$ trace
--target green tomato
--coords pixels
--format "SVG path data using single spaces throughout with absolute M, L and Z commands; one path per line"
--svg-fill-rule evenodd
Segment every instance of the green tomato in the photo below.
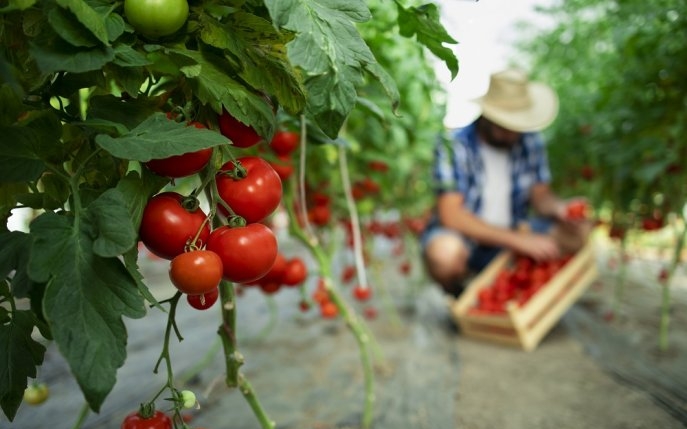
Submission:
M 192 391 L 188 390 L 183 390 L 181 393 L 181 398 L 183 407 L 187 409 L 190 409 L 195 407 L 197 403 L 196 397 L 194 393 Z
M 28 386 L 25 390 L 23 397 L 24 401 L 28 404 L 33 405 L 38 405 L 46 401 L 49 396 L 49 390 L 46 384 L 42 383 L 33 383 Z
M 149 38 L 157 38 L 169 35 L 174 33 L 182 27 L 188 18 L 189 8 L 187 0 L 124 0 L 124 11 L 128 21 L 139 33 Z

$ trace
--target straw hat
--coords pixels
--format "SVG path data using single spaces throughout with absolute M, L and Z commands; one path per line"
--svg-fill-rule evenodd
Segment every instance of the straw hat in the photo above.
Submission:
M 474 101 L 481 107 L 482 115 L 496 124 L 513 131 L 520 132 L 529 132 L 542 130 L 552 123 L 558 114 L 558 97 L 552 88 L 540 82 L 530 82 L 526 74 L 518 70 L 510 69 L 491 74 L 489 87 L 486 95 Z

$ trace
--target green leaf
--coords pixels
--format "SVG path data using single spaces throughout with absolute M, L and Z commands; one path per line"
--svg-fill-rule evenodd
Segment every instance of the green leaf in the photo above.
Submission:
M 142 175 L 135 171 L 131 171 L 117 183 L 116 189 L 123 195 L 126 209 L 128 210 L 128 216 L 131 220 L 134 229 L 138 231 L 144 210 L 150 197 L 157 193 L 168 183 L 168 179 L 151 173 L 146 169 L 142 169 Z
M 124 263 L 127 270 L 131 276 L 135 281 L 140 293 L 149 303 L 163 312 L 168 312 L 157 300 L 150 291 L 146 284 L 143 282 L 144 278 L 139 269 L 137 262 L 138 252 L 138 248 L 133 248 L 126 252 L 123 256 Z
M 9 421 L 13 420 L 22 401 L 24 391 L 27 386 L 27 378 L 37 378 L 37 367 L 42 364 L 46 348 L 31 338 L 33 327 L 38 324 L 35 316 L 30 310 L 19 310 L 12 313 L 11 322 L 0 325 L 0 350 L 4 351 L 0 355 L 0 404 Z
M 137 239 L 137 233 L 134 228 L 126 206 L 127 202 L 121 192 L 114 188 L 107 190 L 88 206 L 89 221 L 96 227 L 97 235 L 93 243 L 93 250 L 95 254 L 104 257 L 114 257 L 120 255 L 135 246 Z
M 383 67 L 376 63 L 369 63 L 364 67 L 369 73 L 376 77 L 381 84 L 392 103 L 392 108 L 395 112 L 398 107 L 400 102 L 400 95 L 396 83 Z
M 296 38 L 287 45 L 289 59 L 292 64 L 304 70 L 308 99 L 307 109 L 323 131 L 331 138 L 336 137 L 344 121 L 354 107 L 357 98 L 355 86 L 362 82 L 362 73 L 368 64 L 376 63 L 374 56 L 358 32 L 354 23 L 368 21 L 371 15 L 364 1 L 325 0 L 321 1 L 299 1 L 267 0 L 265 4 L 276 27 L 296 32 Z
M 25 109 L 18 94 L 7 84 L 0 85 L 0 126 L 7 126 L 11 125 L 16 121 L 18 117 Z
M 218 132 L 189 126 L 167 119 L 165 114 L 159 112 L 152 115 L 131 131 L 116 138 L 103 134 L 96 136 L 96 143 L 104 149 L 116 157 L 143 162 L 153 159 L 159 159 L 200 150 L 205 148 L 227 144 L 228 140 Z
M 33 6 L 36 2 L 36 0 L 9 0 L 9 4 L 6 6 L 0 9 L 0 13 L 5 13 L 17 10 L 25 10 Z
M 45 171 L 46 167 L 39 154 L 35 149 L 41 145 L 40 134 L 33 128 L 14 126 L 1 126 L 0 133 L 3 137 L 0 141 L 0 184 L 12 182 L 33 181 L 39 178 L 41 174 Z
M 27 267 L 31 242 L 30 236 L 26 233 L 18 231 L 0 232 L 0 242 L 4 244 L 0 248 L 0 278 L 8 278 L 12 272 L 14 272 L 10 285 L 13 295 L 18 298 L 23 298 L 27 297 L 31 288 L 33 283 L 27 275 Z
M 439 10 L 435 4 L 426 4 L 422 6 L 405 8 L 397 1 L 398 17 L 398 22 L 401 35 L 409 38 L 415 35 L 418 41 L 428 48 L 432 53 L 445 62 L 451 73 L 452 79 L 456 77 L 459 70 L 458 60 L 452 50 L 444 46 L 443 43 L 454 44 L 458 43 L 448 33 L 441 23 Z
M 95 123 L 100 130 L 99 125 L 108 127 L 108 123 L 120 130 L 119 133 L 122 133 L 121 128 L 130 129 L 135 127 L 155 112 L 159 112 L 159 108 L 160 100 L 155 97 L 141 97 L 123 102 L 121 98 L 111 95 L 105 95 L 101 96 L 92 96 L 89 100 L 88 118 L 89 123 Z
M 228 51 L 241 67 L 237 74 L 246 82 L 254 88 L 259 88 L 276 97 L 280 105 L 288 112 L 295 115 L 303 111 L 305 103 L 305 89 L 301 82 L 300 74 L 289 62 L 286 50 L 286 45 L 294 36 L 288 31 L 277 32 L 271 22 L 263 18 L 244 12 L 240 11 L 229 15 L 227 22 L 221 23 L 207 15 L 201 15 L 201 39 L 206 43 L 217 48 Z
M 114 52 L 112 48 L 108 46 L 103 47 L 83 48 L 78 48 L 71 45 L 56 36 L 52 37 L 46 37 L 30 43 L 30 47 L 29 52 L 34 59 L 39 68 L 45 73 L 51 73 L 60 71 L 78 73 L 100 69 L 106 64 L 114 59 Z
M 201 67 L 202 72 L 195 76 L 191 81 L 195 94 L 202 103 L 209 105 L 216 113 L 221 113 L 224 107 L 232 116 L 244 124 L 248 124 L 254 128 L 259 135 L 268 139 L 274 134 L 275 116 L 272 107 L 263 97 L 248 90 L 245 85 L 231 78 L 225 71 L 228 67 L 227 61 L 213 54 L 191 51 L 177 51 L 177 53 L 186 55 L 195 60 Z
M 59 8 L 52 8 L 48 13 L 48 21 L 57 34 L 64 40 L 70 44 L 77 47 L 93 47 L 98 45 L 99 41 L 90 33 L 84 27 L 69 11 Z
M 101 211 L 100 207 L 93 211 L 89 210 L 77 220 L 72 216 L 46 212 L 34 220 L 31 225 L 31 234 L 34 238 L 28 270 L 29 274 L 34 281 L 47 282 L 43 303 L 44 312 L 60 351 L 67 361 L 91 409 L 97 412 L 116 382 L 116 370 L 123 365 L 126 358 L 127 333 L 122 317 L 138 318 L 145 315 L 145 306 L 134 281 L 118 258 L 104 258 L 94 253 L 94 241 L 98 236 L 99 227 L 91 222 Z
M 82 0 L 56 0 L 57 4 L 63 8 L 71 11 L 82 25 L 105 46 L 109 45 L 109 36 L 106 27 L 104 17 L 99 14 L 85 2 Z
M 122 44 L 118 44 L 114 46 L 115 60 L 114 58 L 114 63 L 123 67 L 142 67 L 151 64 L 151 61 L 142 53 L 133 49 L 130 45 Z

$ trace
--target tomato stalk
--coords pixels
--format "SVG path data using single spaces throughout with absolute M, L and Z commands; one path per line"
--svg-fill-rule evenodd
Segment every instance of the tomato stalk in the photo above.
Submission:
M 72 427 L 72 429 L 77 429 L 81 428 L 84 422 L 90 411 L 90 406 L 86 401 L 82 407 L 80 411 L 76 421 Z
M 675 225 L 676 244 L 670 265 L 667 269 L 667 276 L 665 281 L 661 282 L 662 293 L 661 304 L 661 312 L 659 328 L 658 345 L 660 351 L 667 351 L 669 344 L 670 311 L 671 303 L 671 294 L 670 285 L 673 277 L 681 258 L 681 253 L 687 239 L 687 218 L 683 214 L 682 219 L 682 231 L 678 230 L 679 226 Z
M 240 391 L 250 406 L 263 429 L 272 429 L 276 426 L 275 422 L 270 419 L 262 407 L 252 387 L 245 377 L 239 370 L 244 362 L 244 358 L 237 349 L 236 345 L 236 314 L 235 297 L 233 284 L 227 281 L 220 282 L 220 296 L 222 304 L 221 308 L 222 316 L 222 324 L 219 328 L 218 333 L 222 341 L 225 359 L 226 371 L 225 383 L 229 388 L 238 387 Z
M 354 311 L 350 309 L 334 286 L 331 265 L 331 259 L 318 243 L 318 241 L 309 237 L 296 221 L 293 205 L 291 199 L 285 195 L 285 204 L 290 216 L 289 229 L 292 234 L 305 244 L 317 261 L 326 292 L 331 300 L 337 308 L 339 313 L 352 332 L 359 347 L 361 361 L 363 372 L 365 394 L 362 421 L 362 428 L 367 429 L 371 427 L 375 402 L 374 387 L 374 374 L 371 357 L 370 346 L 373 339 L 371 334 Z
M 306 184 L 305 175 L 306 171 L 305 167 L 306 161 L 306 151 L 307 147 L 306 143 L 307 139 L 307 130 L 305 117 L 301 114 L 300 121 L 300 145 L 299 168 L 299 181 L 298 179 L 299 190 L 298 194 L 300 215 L 303 220 L 304 227 L 308 234 L 301 239 L 314 241 L 313 245 L 316 245 L 317 241 L 317 237 L 310 222 L 307 210 L 306 193 Z M 297 219 L 293 215 L 291 219 Z M 288 210 L 291 211 L 290 207 Z

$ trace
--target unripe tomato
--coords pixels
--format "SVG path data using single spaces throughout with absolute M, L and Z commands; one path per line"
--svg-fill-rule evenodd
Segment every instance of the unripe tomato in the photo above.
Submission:
M 122 423 L 121 429 L 172 429 L 172 420 L 164 413 L 162 411 L 156 410 L 152 416 L 148 418 L 143 417 L 138 411 L 134 411 L 127 416 Z
M 206 248 L 218 254 L 222 261 L 223 267 L 224 279 L 237 283 L 247 283 L 252 282 L 264 276 L 272 267 L 277 257 L 278 249 L 277 240 L 273 232 L 265 225 L 258 223 L 254 223 L 239 227 L 222 226 L 214 230 L 209 237 Z
M 206 250 L 195 250 L 180 254 L 173 259 L 170 264 L 169 273 L 170 280 L 179 291 L 190 295 L 206 293 L 216 289 L 222 278 L 223 272 L 222 262 L 218 255 L 213 252 Z
M 41 404 L 47 400 L 49 396 L 49 391 L 48 386 L 44 383 L 32 383 L 25 389 L 23 397 L 24 402 L 30 405 L 37 405 Z
M 261 158 L 254 156 L 247 156 L 236 160 L 245 170 L 245 177 L 239 178 L 231 177 L 224 172 L 235 171 L 236 165 L 234 161 L 229 161 L 222 166 L 216 177 L 216 182 L 219 195 L 231 208 L 235 214 L 244 218 L 248 224 L 262 221 L 276 209 L 282 200 L 282 185 L 280 177 L 269 164 Z M 226 215 L 226 209 L 220 205 L 220 210 Z
M 152 197 L 148 202 L 144 210 L 139 231 L 140 238 L 144 245 L 153 253 L 162 258 L 171 260 L 178 255 L 182 254 L 201 228 L 201 232 L 197 243 L 198 247 L 207 241 L 210 234 L 210 229 L 206 221 L 206 215 L 200 208 L 190 211 L 183 206 L 184 197 L 176 192 L 163 192 Z
M 253 146 L 261 141 L 262 137 L 256 132 L 254 128 L 241 122 L 235 118 L 225 110 L 223 110 L 218 119 L 218 124 L 220 129 L 220 133 L 229 139 L 233 144 L 233 146 L 240 148 L 247 148 Z
M 187 20 L 189 12 L 189 8 L 187 0 L 124 0 L 124 11 L 128 22 L 141 34 L 146 37 L 153 39 L 173 34 L 181 28 Z

